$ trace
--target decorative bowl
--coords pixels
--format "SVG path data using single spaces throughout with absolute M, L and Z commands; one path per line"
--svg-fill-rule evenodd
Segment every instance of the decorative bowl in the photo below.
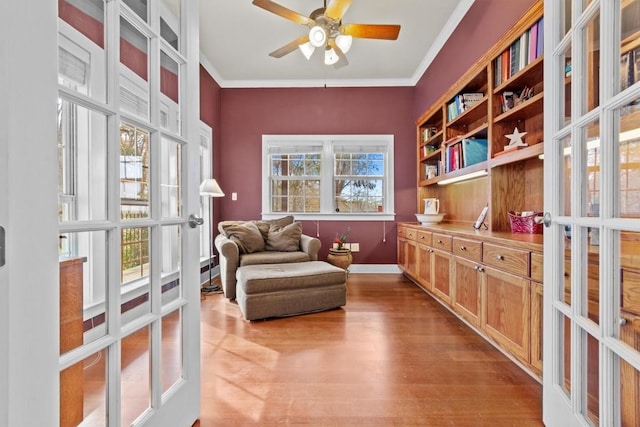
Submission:
M 445 215 L 444 213 L 434 214 L 418 214 L 416 213 L 415 215 L 418 220 L 419 221 L 420 221 L 422 225 L 435 224 L 436 224 L 442 221 Z

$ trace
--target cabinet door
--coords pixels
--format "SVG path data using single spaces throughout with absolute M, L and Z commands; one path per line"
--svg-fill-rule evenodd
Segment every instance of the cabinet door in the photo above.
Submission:
M 451 303 L 451 293 L 450 289 L 451 277 L 451 254 L 437 250 L 432 251 L 433 265 L 433 281 L 432 285 L 433 293 L 444 302 L 450 305 Z
M 413 241 L 408 240 L 406 250 L 406 273 L 410 275 L 411 277 L 416 278 L 418 269 L 418 251 L 417 244 Z
M 404 271 L 406 271 L 407 265 L 406 253 L 407 249 L 408 241 L 404 238 L 398 237 L 397 248 L 397 262 L 399 267 Z
M 479 271 L 483 268 L 471 261 L 458 257 L 453 257 L 454 260 L 453 265 L 454 269 L 453 280 L 451 283 L 452 289 L 452 306 L 454 310 L 475 326 L 480 326 L 480 299 L 483 274 Z
M 531 335 L 530 362 L 533 369 L 540 376 L 542 372 L 542 351 L 543 311 L 543 287 L 541 283 L 531 282 L 531 323 L 530 321 Z
M 417 279 L 419 283 L 426 289 L 430 291 L 432 290 L 432 255 L 433 249 L 426 245 L 418 244 L 417 248 L 418 252 L 418 264 Z
M 528 279 L 512 275 L 486 266 L 485 271 L 485 285 L 482 300 L 484 305 L 483 309 L 485 314 L 482 327 L 488 335 L 509 352 L 525 363 L 529 363 L 530 335 L 530 283 Z

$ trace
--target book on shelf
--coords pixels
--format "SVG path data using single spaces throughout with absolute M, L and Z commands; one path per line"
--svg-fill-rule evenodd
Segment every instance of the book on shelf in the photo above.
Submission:
M 633 70 L 633 83 L 640 81 L 640 46 L 632 51 L 633 53 L 632 57 L 633 56 L 631 64 L 632 64 Z
M 484 99 L 484 93 L 480 92 L 465 92 L 459 94 L 454 97 L 453 101 L 448 104 L 448 115 L 449 121 L 451 121 L 461 114 L 474 106 L 480 102 Z
M 542 35 L 543 27 L 543 19 L 541 18 L 522 34 L 501 53 L 494 61 L 494 78 L 495 86 L 498 86 L 539 57 L 543 52 L 543 39 Z
M 464 138 L 461 142 L 462 167 L 467 167 L 487 160 L 488 144 L 488 140 L 483 138 Z

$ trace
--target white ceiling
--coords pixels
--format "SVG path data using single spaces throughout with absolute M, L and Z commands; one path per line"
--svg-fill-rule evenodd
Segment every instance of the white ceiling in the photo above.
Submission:
M 268 54 L 304 34 L 308 28 L 253 5 L 251 0 L 200 0 L 200 37 L 201 63 L 222 87 L 292 87 L 329 86 L 413 86 L 418 80 L 475 0 L 354 0 L 343 17 L 343 23 L 376 24 L 400 24 L 401 29 L 397 40 L 354 39 L 347 56 L 350 65 L 339 69 L 324 65 L 321 53 L 316 51 L 308 62 L 298 49 L 279 59 L 272 58 Z M 323 0 L 274 0 L 279 4 L 306 16 L 316 9 L 324 6 Z

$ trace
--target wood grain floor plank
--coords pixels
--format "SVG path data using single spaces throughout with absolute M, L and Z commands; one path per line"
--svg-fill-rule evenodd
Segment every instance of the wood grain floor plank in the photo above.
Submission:
M 541 426 L 541 385 L 434 300 L 401 275 L 349 274 L 347 304 L 343 308 L 305 315 L 251 322 L 244 321 L 236 303 L 228 301 L 221 294 L 209 294 L 202 302 L 202 416 L 195 426 L 269 426 L 273 425 L 340 426 Z

